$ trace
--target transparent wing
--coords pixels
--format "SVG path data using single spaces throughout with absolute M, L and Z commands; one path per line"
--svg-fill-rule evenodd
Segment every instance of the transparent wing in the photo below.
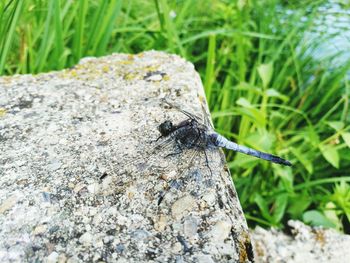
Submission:
M 175 103 L 170 103 L 168 100 L 164 99 L 162 99 L 162 102 L 175 109 L 187 116 L 188 118 L 196 120 L 199 123 L 203 123 L 203 119 L 198 116 L 194 114 L 190 113 L 189 112 L 184 110 L 179 106 L 174 104 Z
M 159 206 L 165 198 L 170 200 L 166 201 L 172 203 L 171 199 L 175 200 L 185 192 L 189 193 L 193 196 L 201 196 L 212 190 L 215 192 L 214 185 L 214 177 L 220 176 L 219 170 L 222 166 L 222 160 L 220 156 L 218 148 L 206 149 L 195 149 L 190 149 L 181 155 L 179 162 L 180 169 L 174 178 L 168 181 L 168 187 L 159 194 L 158 201 Z M 169 192 L 173 193 L 168 196 Z
M 211 120 L 210 114 L 205 105 L 207 105 L 204 97 L 200 96 L 199 98 L 201 105 L 202 112 L 204 125 L 209 128 L 209 127 L 213 130 L 214 130 L 214 126 Z
M 173 108 L 181 112 L 188 117 L 195 120 L 205 129 L 210 129 L 214 130 L 214 127 L 211 120 L 210 115 L 207 110 L 205 98 L 204 98 L 200 96 L 199 99 L 201 104 L 202 116 L 203 117 L 200 117 L 194 114 L 184 110 L 179 106 L 174 104 L 175 103 L 171 103 L 165 99 L 162 100 L 163 102 L 172 108 Z
M 108 174 L 113 176 L 114 175 L 119 175 L 130 172 L 135 173 L 139 173 L 146 172 L 149 168 L 158 166 L 161 158 L 162 160 L 165 156 L 174 151 L 174 142 L 170 136 L 154 142 L 151 147 L 144 145 L 140 151 L 144 153 L 133 156 L 127 156 L 122 160 L 112 161 L 109 165 L 109 170 Z M 132 161 L 125 161 L 126 158 L 132 158 Z M 106 175 L 102 175 L 100 178 L 101 180 Z
M 186 167 L 183 167 L 180 171 L 176 176 L 176 177 L 171 179 L 168 183 L 168 189 L 166 189 L 163 191 L 159 193 L 158 201 L 158 205 L 160 205 L 168 191 L 173 188 L 176 189 L 177 189 L 181 188 L 183 184 L 182 180 L 184 176 L 189 170 L 192 165 L 194 158 L 198 155 L 198 151 L 192 151 L 192 153 L 187 160 L 187 162 Z

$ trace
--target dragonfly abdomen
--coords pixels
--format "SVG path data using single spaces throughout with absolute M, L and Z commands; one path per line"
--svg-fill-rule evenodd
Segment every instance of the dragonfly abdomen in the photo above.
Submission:
M 256 157 L 262 159 L 276 163 L 288 166 L 291 166 L 291 163 L 288 161 L 275 155 L 270 154 L 255 150 L 251 148 L 237 144 L 237 143 L 230 141 L 224 137 L 218 134 L 212 135 L 212 137 L 215 138 L 214 144 L 218 147 L 220 147 L 239 152 Z

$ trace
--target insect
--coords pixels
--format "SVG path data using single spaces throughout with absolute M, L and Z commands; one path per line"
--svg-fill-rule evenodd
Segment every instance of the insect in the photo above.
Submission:
M 204 113 L 204 123 L 201 123 L 200 119 L 194 115 L 188 112 L 183 110 L 167 101 L 163 101 L 171 107 L 177 109 L 188 117 L 187 119 L 177 124 L 173 124 L 169 119 L 160 124 L 158 128 L 161 134 L 160 138 L 166 137 L 171 138 L 175 141 L 178 149 L 177 153 L 181 153 L 184 148 L 190 149 L 193 148 L 199 149 L 204 151 L 209 148 L 223 148 L 235 151 L 249 155 L 275 163 L 287 166 L 291 166 L 290 162 L 278 156 L 266 153 L 241 145 L 229 140 L 215 131 L 214 130 L 207 116 Z
M 209 164 L 209 160 L 207 152 L 209 150 L 223 148 L 246 154 L 278 164 L 287 166 L 291 166 L 290 162 L 278 156 L 263 152 L 241 145 L 229 140 L 215 131 L 213 125 L 212 125 L 208 116 L 202 104 L 203 120 L 195 115 L 190 113 L 171 103 L 166 100 L 162 100 L 166 105 L 179 111 L 187 117 L 186 119 L 176 124 L 169 120 L 166 120 L 159 125 L 158 129 L 161 134 L 157 141 L 164 140 L 154 148 L 159 149 L 171 142 L 175 142 L 175 151 L 167 155 L 166 157 L 181 154 L 186 149 L 191 149 L 195 151 L 204 153 L 206 161 L 206 164 L 212 176 L 212 170 Z M 163 191 L 159 196 L 158 205 L 161 202 L 165 194 Z M 170 187 L 176 186 L 176 181 L 171 181 Z

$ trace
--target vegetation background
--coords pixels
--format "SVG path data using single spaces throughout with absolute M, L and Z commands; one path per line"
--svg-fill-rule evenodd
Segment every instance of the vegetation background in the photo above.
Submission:
M 218 131 L 232 139 L 259 150 L 280 155 L 292 161 L 293 167 L 283 167 L 231 152 L 227 152 L 227 158 L 244 211 L 250 225 L 283 227 L 288 219 L 299 219 L 309 224 L 326 226 L 350 233 L 350 130 L 349 97 L 350 61 L 349 50 L 336 43 L 341 38 L 349 42 L 349 1 L 226 0 L 179 0 L 175 1 L 159 0 L 109 1 L 87 0 L 46 1 L 40 0 L 9 0 L 0 2 L 0 75 L 35 73 L 62 69 L 76 64 L 83 56 L 101 56 L 115 52 L 136 53 L 151 49 L 162 50 L 179 55 L 194 63 L 202 78 L 213 119 Z

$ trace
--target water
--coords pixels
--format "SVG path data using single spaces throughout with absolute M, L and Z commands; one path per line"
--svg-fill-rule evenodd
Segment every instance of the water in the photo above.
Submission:
M 334 57 L 332 65 L 337 68 L 337 65 L 347 63 L 350 59 L 350 3 L 346 6 L 340 3 L 346 1 L 335 1 L 330 0 L 325 4 L 319 7 L 317 11 L 320 14 L 317 20 L 313 31 L 308 33 L 305 37 L 308 41 L 312 41 L 314 39 L 324 39 L 324 41 L 314 50 L 313 55 L 316 59 L 321 60 L 325 57 L 335 56 Z

